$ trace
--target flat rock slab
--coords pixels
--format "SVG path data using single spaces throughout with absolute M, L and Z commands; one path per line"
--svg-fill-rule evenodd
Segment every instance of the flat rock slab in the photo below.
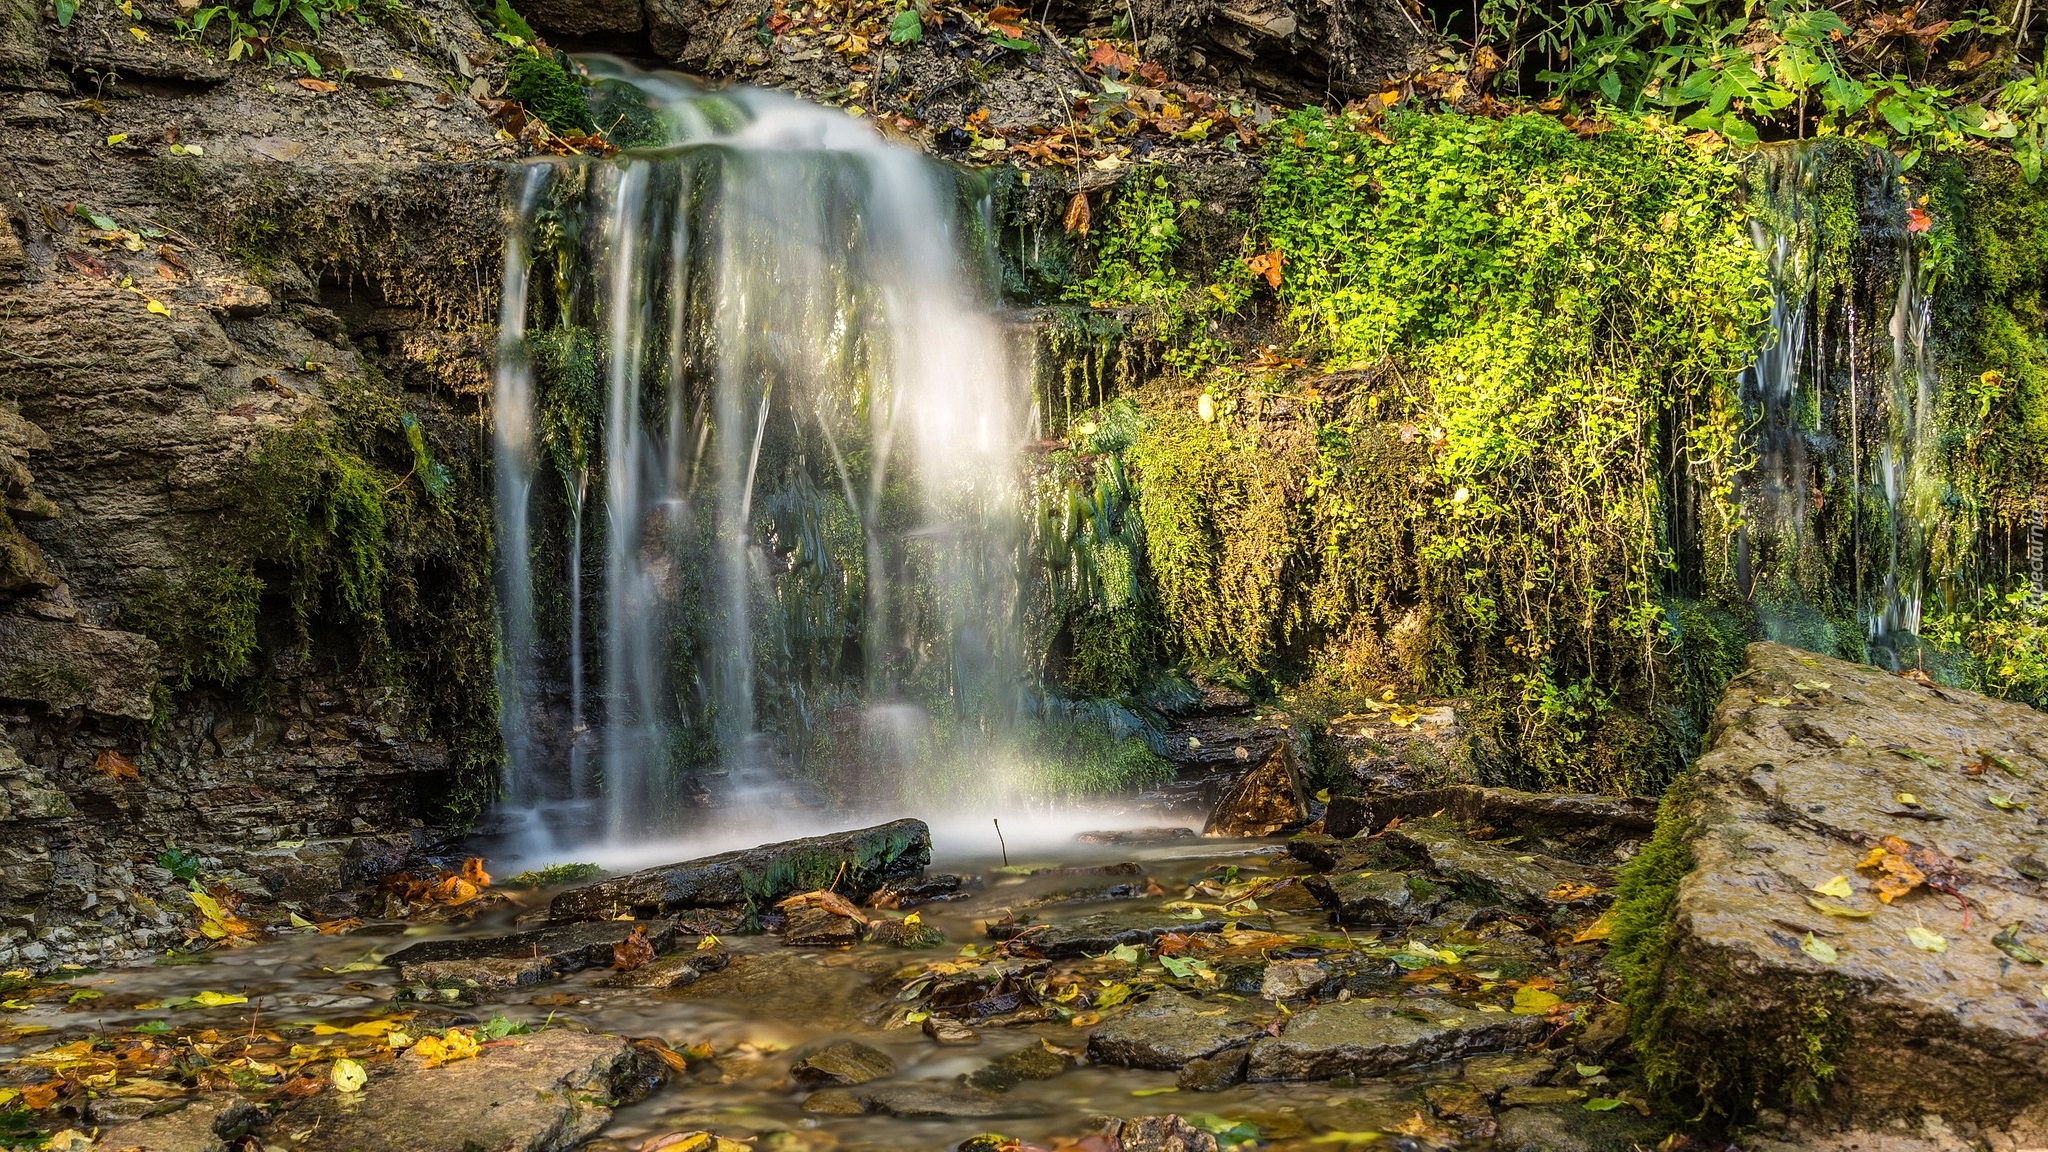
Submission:
M 1385 926 L 1395 927 L 1429 918 L 1450 894 L 1443 887 L 1426 879 L 1397 872 L 1366 872 L 1304 877 L 1303 885 L 1340 925 L 1352 927 Z
M 930 829 L 920 820 L 904 819 L 864 829 L 761 846 L 645 870 L 569 889 L 555 896 L 548 908 L 549 919 L 557 923 L 610 919 L 625 914 L 651 918 L 699 908 L 765 908 L 788 896 L 829 886 L 857 902 L 890 883 L 918 876 L 930 859 Z
M 259 1110 L 235 1098 L 196 1100 L 164 1114 L 105 1126 L 99 1133 L 98 1147 L 139 1152 L 227 1152 L 230 1139 L 239 1142 L 248 1129 L 264 1117 Z
M 498 1152 L 556 1152 L 574 1147 L 609 1122 L 613 1107 L 640 1097 L 658 1081 L 650 1057 L 622 1039 L 564 1030 L 552 1030 L 513 1038 L 518 1042 L 487 1047 L 480 1056 L 430 1069 L 412 1056 L 400 1060 L 394 1072 L 374 1077 L 359 1094 L 326 1091 L 282 1115 L 270 1128 L 275 1144 L 287 1133 L 311 1132 L 304 1141 L 291 1144 L 299 1152 L 455 1152 L 472 1146 Z
M 1211 1057 L 1225 1050 L 1245 1045 L 1261 1035 L 1267 1014 L 1257 1011 L 1260 1006 L 1237 1000 L 1203 1001 L 1176 991 L 1162 991 L 1102 1024 L 1090 1037 L 1088 1051 L 1093 1062 L 1141 1068 L 1176 1069 L 1193 1060 Z
M 613 946 L 628 938 L 636 927 L 646 927 L 648 941 L 658 952 L 672 948 L 677 933 L 673 923 L 663 921 L 609 921 L 594 923 L 551 927 L 501 936 L 436 939 L 415 944 L 384 958 L 384 963 L 399 970 L 403 979 L 432 981 L 455 976 L 474 979 L 489 986 L 508 986 L 489 983 L 484 977 L 497 978 L 495 971 L 476 974 L 459 972 L 465 962 L 492 961 L 517 961 L 529 964 L 545 964 L 556 973 L 568 973 L 594 967 L 609 967 L 614 961 Z M 511 980 L 512 984 L 532 982 L 528 980 Z
M 639 968 L 615 973 L 597 980 L 599 986 L 621 988 L 667 989 L 687 987 L 710 973 L 722 970 L 730 964 L 731 954 L 721 949 L 708 949 L 659 958 Z
M 2048 717 L 2029 708 L 1767 643 L 1750 645 L 1746 670 L 1726 689 L 1713 720 L 1711 746 L 1690 778 L 1674 786 L 1661 817 L 1689 850 L 1694 867 L 1677 883 L 1660 980 L 1662 1030 L 1637 1041 L 1725 1093 L 1778 1101 L 1805 1087 L 1821 1091 L 1831 1120 L 1880 1119 L 1919 1109 L 2010 1133 L 2023 1147 L 2048 1140 L 2048 1045 L 2042 1044 L 2044 967 L 2001 950 L 1993 940 L 2011 926 L 2010 943 L 2048 957 L 2048 902 L 2031 873 L 2048 852 L 2036 814 L 2048 809 Z M 1876 895 L 1877 870 L 1857 867 L 1886 837 L 1895 837 L 1958 898 L 1919 886 L 1886 905 Z M 1836 876 L 1847 880 L 1848 896 L 1815 893 Z M 1667 881 L 1644 899 L 1674 900 Z M 1827 1029 L 1811 1026 L 1824 1009 Z
M 1502 1051 L 1539 1040 L 1550 1029 L 1542 1017 L 1480 1011 L 1437 998 L 1392 1000 L 1355 1000 L 1304 1008 L 1288 1018 L 1280 1035 L 1259 1041 L 1252 1048 L 1246 1077 L 1255 1081 L 1302 1080 L 1381 1076 L 1398 1068 Z
M 1022 925 L 994 923 L 987 928 L 991 938 L 1015 940 L 1012 950 L 1052 959 L 1106 953 L 1122 943 L 1141 947 L 1157 937 L 1172 932 L 1192 933 L 1221 932 L 1231 921 L 1247 928 L 1270 929 L 1271 921 L 1260 918 L 1189 920 L 1158 911 L 1106 912 L 1071 922 Z
M 1432 874 L 1471 898 L 1499 903 L 1542 914 L 1554 906 L 1596 907 L 1611 902 L 1612 872 L 1530 851 L 1520 843 L 1501 845 L 1470 839 L 1467 826 L 1447 815 L 1406 822 L 1381 834 L 1382 841 L 1392 848 L 1412 854 L 1425 863 Z

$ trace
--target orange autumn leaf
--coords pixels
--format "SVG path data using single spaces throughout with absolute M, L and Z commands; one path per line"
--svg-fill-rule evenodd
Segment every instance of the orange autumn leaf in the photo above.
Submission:
M 338 86 L 328 81 L 307 77 L 296 80 L 297 85 L 309 91 L 325 94 L 334 92 L 338 90 Z
M 1064 230 L 1070 234 L 1077 234 L 1084 237 L 1088 234 L 1091 223 L 1091 212 L 1086 192 L 1076 191 L 1070 201 L 1064 219 Z
M 1907 216 L 1907 230 L 1912 233 L 1924 233 L 1930 230 L 1932 226 L 1932 219 L 1930 215 L 1924 208 L 1913 206 L 1908 209 Z
M 94 762 L 94 770 L 113 779 L 140 780 L 138 767 L 129 759 L 112 749 L 104 749 L 97 756 Z
M 479 888 L 488 887 L 492 882 L 490 875 L 484 870 L 482 858 L 467 858 L 463 864 L 460 875 L 463 879 Z
M 1281 250 L 1276 250 L 1246 258 L 1244 263 L 1254 275 L 1262 275 L 1270 286 L 1276 289 L 1281 285 L 1285 255 Z
M 1896 837 L 1886 837 L 1867 854 L 1856 866 L 1859 870 L 1873 870 L 1881 873 L 1876 884 L 1879 901 L 1888 905 L 1898 898 L 1908 894 L 1926 882 L 1926 875 L 1907 858 L 1912 849 L 1907 843 Z

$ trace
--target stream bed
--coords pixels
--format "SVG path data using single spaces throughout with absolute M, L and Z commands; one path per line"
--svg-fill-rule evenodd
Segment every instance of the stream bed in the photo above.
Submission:
M 630 1038 L 647 1060 L 606 1121 L 587 1109 L 549 1134 L 465 1144 L 422 1118 L 419 1136 L 392 1135 L 388 1148 L 555 1148 L 581 1136 L 608 1152 L 662 1147 L 665 1136 L 701 1132 L 774 1149 L 1509 1147 L 1571 1148 L 1653 1144 L 1640 1091 L 1604 1065 L 1619 1036 L 1597 984 L 1611 866 L 1635 846 L 1605 833 L 1467 826 L 1441 814 L 1361 840 L 1201 838 L 1182 828 L 1084 837 L 1054 859 L 939 858 L 916 883 L 881 891 L 860 908 L 815 893 L 748 926 L 689 914 L 638 942 L 627 923 L 582 925 L 585 937 L 619 940 L 614 962 L 536 979 L 502 958 L 492 970 L 414 965 L 398 954 L 423 942 L 457 939 L 482 947 L 534 926 L 546 893 L 492 887 L 469 909 L 440 909 L 424 919 L 318 925 L 133 969 L 14 975 L 0 1024 L 0 1117 L 15 1116 L 13 1132 L 59 1133 L 49 1147 L 154 1148 L 122 1132 L 229 1093 L 265 1110 L 231 1148 L 325 1148 L 319 1128 L 291 1118 L 401 1090 L 397 1077 L 486 1073 L 501 1053 L 573 1031 Z M 512 1080 L 487 1089 L 507 1098 L 551 1087 Z

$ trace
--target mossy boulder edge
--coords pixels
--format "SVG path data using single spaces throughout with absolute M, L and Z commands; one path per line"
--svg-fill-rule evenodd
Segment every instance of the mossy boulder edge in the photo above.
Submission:
M 2048 718 L 2026 707 L 1768 643 L 1757 643 L 1715 711 L 1708 753 L 1665 796 L 1657 833 L 1622 876 L 1609 960 L 1621 980 L 1637 1051 L 1652 1083 L 1677 1101 L 1740 1121 L 1765 1108 L 1825 1108 L 1830 1116 L 1870 1123 L 1925 1112 L 2008 1134 L 2025 1146 L 2048 1135 L 2048 1054 L 2039 1043 L 2043 969 L 2038 959 L 2048 907 L 2029 871 L 2039 844 L 2033 811 L 2048 801 Z M 1930 881 L 1882 901 L 1876 884 L 1886 871 L 1857 865 L 1899 844 Z

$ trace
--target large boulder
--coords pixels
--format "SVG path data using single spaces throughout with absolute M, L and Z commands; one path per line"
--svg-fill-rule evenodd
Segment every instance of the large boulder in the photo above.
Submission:
M 2048 800 L 2048 717 L 2027 707 L 1761 642 L 1723 696 L 1711 727 L 1709 752 L 1666 796 L 1656 836 L 1626 873 L 1614 917 L 1614 962 L 1623 978 L 1636 1044 L 1655 1083 L 1698 1095 L 1728 1112 L 1820 1103 L 1834 1120 L 1889 1119 L 1920 1111 L 2007 1132 L 2024 1147 L 2048 1139 L 2048 1046 L 2040 1042 L 2048 1011 L 2048 906 L 2039 881 L 2048 877 L 2037 813 Z
M 918 875 L 930 860 L 930 829 L 920 820 L 904 819 L 864 829 L 761 846 L 653 868 L 565 890 L 550 902 L 549 919 L 556 923 L 612 919 L 628 913 L 645 919 L 700 908 L 764 909 L 790 895 L 829 887 L 858 901 L 889 883 Z

